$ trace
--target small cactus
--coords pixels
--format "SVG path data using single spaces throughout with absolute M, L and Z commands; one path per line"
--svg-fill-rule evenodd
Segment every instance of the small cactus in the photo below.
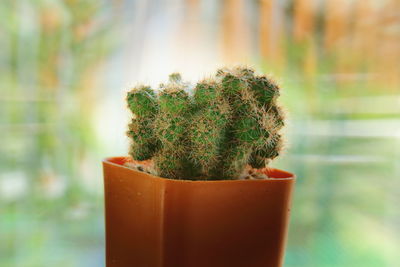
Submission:
M 160 90 L 158 97 L 149 87 L 139 86 L 128 93 L 127 101 L 130 109 L 134 115 L 127 134 L 131 139 L 130 155 L 136 160 L 153 159 L 157 175 L 168 178 L 179 179 L 237 179 L 247 165 L 256 168 L 263 168 L 273 159 L 279 155 L 282 149 L 282 137 L 279 131 L 284 125 L 284 117 L 281 109 L 276 102 L 279 92 L 279 87 L 272 81 L 264 76 L 257 76 L 252 69 L 240 67 L 230 69 L 220 69 L 212 79 L 204 80 L 195 85 L 193 96 L 189 96 L 187 83 L 182 82 L 180 74 L 176 73 L 170 75 L 169 83 L 160 85 Z

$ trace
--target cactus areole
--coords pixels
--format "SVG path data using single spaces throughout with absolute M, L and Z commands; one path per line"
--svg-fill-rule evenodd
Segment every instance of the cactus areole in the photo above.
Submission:
M 193 89 L 193 94 L 189 94 L 189 84 L 182 81 L 180 74 L 176 73 L 170 75 L 168 83 L 160 85 L 158 94 L 148 86 L 137 86 L 127 93 L 128 106 L 132 113 L 132 117 L 127 134 L 130 139 L 130 156 L 137 161 L 152 160 L 154 167 L 154 174 L 164 178 L 197 180 L 238 179 L 247 165 L 256 168 L 265 168 L 269 162 L 280 154 L 282 149 L 282 138 L 280 131 L 284 124 L 283 112 L 277 102 L 279 91 L 278 85 L 268 77 L 257 75 L 252 69 L 244 67 L 237 67 L 230 69 L 219 69 L 212 78 L 198 82 Z

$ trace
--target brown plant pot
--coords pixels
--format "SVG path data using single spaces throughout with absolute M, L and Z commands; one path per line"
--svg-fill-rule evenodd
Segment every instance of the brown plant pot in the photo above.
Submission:
M 165 179 L 131 169 L 123 166 L 127 158 L 123 157 L 115 157 L 103 160 L 105 193 L 106 255 L 106 267 L 115 267 L 240 267 L 275 267 L 282 266 L 289 215 L 291 194 L 295 179 L 293 174 L 275 169 L 269 169 L 267 175 L 273 179 L 256 180 L 189 181 Z

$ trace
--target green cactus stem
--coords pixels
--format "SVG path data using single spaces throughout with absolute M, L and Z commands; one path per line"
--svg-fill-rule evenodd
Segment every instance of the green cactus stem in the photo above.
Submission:
M 190 97 L 186 91 L 186 85 L 182 82 L 179 74 L 175 73 L 170 76 L 170 82 L 165 85 L 161 85 L 161 91 L 159 94 L 159 103 L 160 111 L 155 123 L 156 129 L 155 128 L 156 135 L 161 144 L 161 148 L 154 158 L 156 169 L 160 176 L 169 178 L 180 179 L 185 177 L 190 178 L 193 176 L 192 171 L 192 167 L 189 161 L 189 144 L 187 136 L 190 123 L 192 106 Z
M 254 168 L 263 168 L 273 159 L 280 155 L 282 148 L 282 138 L 280 131 L 284 124 L 284 116 L 282 110 L 276 101 L 279 96 L 279 86 L 266 76 L 258 76 L 252 69 L 244 67 L 237 67 L 230 69 L 220 69 L 213 78 L 199 82 L 194 88 L 193 97 L 188 94 L 188 85 L 181 80 L 180 74 L 176 73 L 170 75 L 169 83 L 160 85 L 160 92 L 157 97 L 149 87 L 140 86 L 128 93 L 128 105 L 134 115 L 127 135 L 132 139 L 131 154 L 134 159 L 140 160 L 152 158 L 158 175 L 164 177 L 176 179 L 237 179 L 248 165 Z
M 136 160 L 144 160 L 152 158 L 159 147 L 159 142 L 154 133 L 154 120 L 157 114 L 158 114 L 159 106 L 154 93 L 149 86 L 139 86 L 132 89 L 127 96 L 128 107 L 133 113 L 132 119 L 127 134 L 131 139 L 130 155 Z
M 222 90 L 221 85 L 214 81 L 212 80 L 198 83 L 195 89 L 194 96 L 195 107 L 197 111 L 192 120 L 189 136 L 192 148 L 190 152 L 190 159 L 200 168 L 200 172 L 207 178 L 217 173 L 221 159 L 221 152 L 223 149 L 226 142 L 226 128 L 229 121 L 230 113 L 231 112 L 230 107 L 226 100 L 222 98 Z

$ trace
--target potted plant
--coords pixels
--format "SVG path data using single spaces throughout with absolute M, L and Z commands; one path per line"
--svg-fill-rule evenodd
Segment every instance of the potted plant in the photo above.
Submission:
M 232 69 L 220 69 L 213 78 L 201 81 L 194 87 L 192 95 L 188 93 L 188 84 L 182 81 L 179 74 L 172 74 L 167 84 L 161 84 L 158 96 L 149 86 L 138 86 L 129 92 L 127 98 L 128 105 L 133 115 L 127 134 L 131 141 L 130 157 L 115 157 L 104 160 L 105 207 L 106 229 L 106 267 L 142 266 L 147 267 L 264 266 L 277 267 L 282 265 L 294 177 L 291 173 L 271 168 L 267 164 L 281 153 L 282 137 L 279 131 L 284 126 L 284 116 L 277 102 L 279 87 L 267 77 L 256 75 L 253 70 L 243 67 L 236 67 Z

